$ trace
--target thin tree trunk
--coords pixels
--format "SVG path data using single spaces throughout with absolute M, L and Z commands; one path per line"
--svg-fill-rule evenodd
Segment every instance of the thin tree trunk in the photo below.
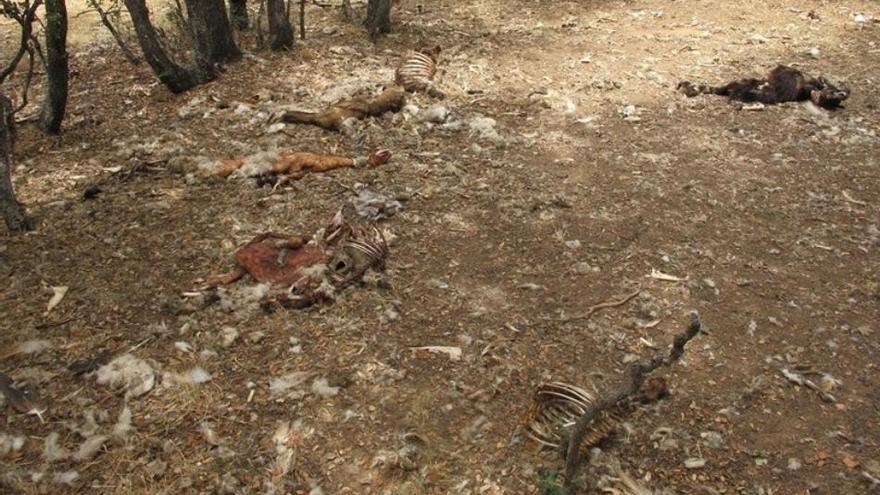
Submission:
M 188 70 L 175 63 L 167 54 L 162 47 L 155 29 L 149 18 L 149 13 L 144 0 L 123 0 L 130 15 L 145 59 L 161 82 L 173 93 L 180 93 L 198 85 L 212 78 L 211 73 L 204 73 Z
M 300 2 L 299 18 L 300 38 L 304 40 L 306 36 L 305 21 L 305 0 L 299 0 Z M 288 0 L 288 2 L 292 2 L 294 0 Z
M 391 32 L 391 0 L 368 0 L 367 7 L 367 12 L 364 24 L 369 34 L 371 39 L 375 41 L 379 35 Z
M 293 45 L 293 29 L 290 23 L 288 12 L 285 6 L 284 0 L 267 0 L 267 12 L 269 28 L 270 48 L 273 50 L 290 49 Z
M 0 94 L 0 207 L 9 231 L 24 231 L 32 229 L 32 225 L 26 216 L 24 208 L 16 199 L 11 179 L 12 159 L 12 149 L 14 141 L 14 120 L 12 102 L 5 96 Z
M 67 29 L 67 14 L 65 0 L 47 0 L 45 5 L 46 13 L 46 22 L 45 27 L 48 92 L 43 107 L 39 123 L 39 127 L 45 132 L 52 134 L 59 134 L 67 103 L 69 70 L 68 69 L 68 57 L 66 49 Z
M 223 0 L 185 0 L 190 28 L 192 33 L 197 64 L 204 70 L 212 72 L 217 64 L 232 62 L 239 60 L 242 55 L 235 42 Z
M 245 30 L 249 28 L 249 19 L 246 2 L 248 0 L 229 0 L 230 16 L 233 27 L 238 30 Z

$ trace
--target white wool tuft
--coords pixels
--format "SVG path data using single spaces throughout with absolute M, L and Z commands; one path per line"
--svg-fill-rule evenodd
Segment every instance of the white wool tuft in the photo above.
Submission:
M 120 413 L 116 423 L 113 428 L 112 435 L 118 437 L 125 437 L 132 429 L 132 414 L 129 407 L 125 406 Z
M 335 387 L 329 386 L 328 380 L 325 378 L 316 378 L 313 382 L 311 388 L 312 392 L 317 395 L 323 397 L 331 397 L 337 395 L 339 391 L 340 387 Z
M 56 432 L 52 432 L 44 439 L 43 454 L 44 459 L 50 463 L 66 459 L 72 454 L 69 451 L 58 445 L 59 434 Z
M 76 470 L 70 470 L 63 472 L 55 473 L 53 476 L 53 481 L 57 484 L 62 484 L 72 486 L 75 481 L 79 479 L 80 475 Z
M 239 285 L 218 288 L 218 294 L 220 297 L 220 306 L 224 311 L 233 312 L 247 312 L 258 308 L 260 303 L 268 294 L 271 288 L 269 284 L 258 284 L 253 286 Z
M 270 394 L 273 396 L 278 396 L 287 392 L 292 388 L 299 387 L 308 377 L 310 373 L 304 372 L 293 372 L 280 377 L 271 379 L 269 386 Z
M 123 354 L 97 370 L 97 383 L 110 386 L 125 391 L 126 398 L 140 397 L 150 391 L 155 386 L 155 373 L 152 367 L 145 361 L 128 354 Z
M 276 151 L 263 151 L 245 157 L 242 166 L 230 175 L 230 178 L 241 178 L 254 177 L 269 172 L 273 163 L 279 160 L 279 153 Z
M 17 349 L 18 353 L 25 354 L 33 354 L 41 352 L 48 349 L 52 347 L 51 341 L 46 340 L 31 340 L 17 344 Z
M 73 460 L 81 461 L 90 459 L 96 455 L 103 445 L 109 438 L 107 435 L 97 435 L 86 440 L 82 443 L 77 451 L 73 456 Z

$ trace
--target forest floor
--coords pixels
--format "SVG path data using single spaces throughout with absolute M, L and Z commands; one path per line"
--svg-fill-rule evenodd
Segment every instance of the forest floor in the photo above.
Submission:
M 344 22 L 335 9 L 308 6 L 308 37 L 288 53 L 252 52 L 212 83 L 174 97 L 143 66 L 132 67 L 110 43 L 91 44 L 75 49 L 70 102 L 63 138 L 47 138 L 25 123 L 16 146 L 15 186 L 38 228 L 25 236 L 0 233 L 0 370 L 49 401 L 42 418 L 1 407 L 0 466 L 5 493 L 234 493 L 513 494 L 562 493 L 547 486 L 564 463 L 557 451 L 540 449 L 519 427 L 538 384 L 563 380 L 600 393 L 618 385 L 628 362 L 663 352 L 696 309 L 710 332 L 693 340 L 680 363 L 662 372 L 670 386 L 669 398 L 635 409 L 583 470 L 585 493 L 624 493 L 621 471 L 660 494 L 854 494 L 880 490 L 880 220 L 880 9 L 875 1 L 568 1 L 400 1 L 394 7 L 395 32 L 372 45 L 357 24 Z M 191 294 L 200 279 L 231 269 L 234 248 L 261 232 L 313 233 L 363 188 L 401 199 L 403 210 L 380 224 L 390 242 L 386 288 L 369 282 L 316 309 L 264 312 L 249 297 L 258 291 L 247 277 L 215 297 Z M 447 99 L 413 95 L 409 111 L 372 119 L 351 135 L 296 125 L 270 127 L 270 116 L 287 107 L 318 108 L 337 98 L 388 84 L 404 50 L 437 43 L 442 49 L 437 84 Z M 749 112 L 718 97 L 685 98 L 674 89 L 680 79 L 715 82 L 758 75 L 782 62 L 846 83 L 853 91 L 844 109 L 832 113 L 796 102 Z M 389 147 L 395 157 L 384 167 L 309 175 L 273 192 L 244 181 L 203 179 L 196 164 L 275 148 L 357 155 Z M 127 398 L 91 375 L 74 377 L 67 365 L 102 354 L 135 356 L 156 381 L 152 391 Z M 636 298 L 577 321 L 564 319 L 638 291 Z M 834 398 L 787 380 L 782 370 L 800 373 Z M 438 104 L 450 111 L 443 124 L 424 121 L 425 110 Z M 461 358 L 413 350 L 419 346 L 457 346 Z M 55 287 L 67 287 L 63 299 L 47 311 Z M 199 366 L 210 380 L 182 383 Z M 101 193 L 89 200 L 82 193 L 98 183 Z

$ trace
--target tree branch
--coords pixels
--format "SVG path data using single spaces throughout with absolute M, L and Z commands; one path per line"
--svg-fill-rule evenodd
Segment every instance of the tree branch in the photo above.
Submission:
M 7 66 L 0 73 L 0 83 L 2 83 L 8 76 L 14 72 L 27 50 L 27 44 L 32 35 L 32 27 L 37 8 L 42 4 L 42 0 L 34 0 L 34 3 L 27 7 L 24 13 L 15 14 L 6 9 L 3 11 L 6 13 L 20 24 L 21 28 L 21 33 L 19 49 L 16 54 Z
M 658 355 L 649 360 L 633 363 L 627 370 L 628 379 L 611 394 L 600 399 L 578 419 L 573 428 L 567 449 L 565 476 L 565 487 L 570 489 L 577 475 L 580 463 L 580 447 L 593 420 L 601 413 L 613 407 L 636 394 L 644 382 L 647 375 L 662 366 L 670 366 L 679 360 L 683 354 L 685 345 L 704 329 L 697 313 L 693 312 L 691 316 L 691 321 L 687 329 L 684 333 L 677 335 L 674 339 L 672 348 L 668 356 Z

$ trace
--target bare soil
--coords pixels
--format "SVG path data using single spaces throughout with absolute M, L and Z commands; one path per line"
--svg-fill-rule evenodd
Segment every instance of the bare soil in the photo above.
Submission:
M 615 459 L 626 473 L 661 494 L 869 494 L 880 475 L 880 343 L 880 114 L 878 108 L 880 9 L 871 1 L 569 1 L 402 1 L 395 4 L 395 32 L 374 46 L 335 10 L 309 6 L 307 39 L 288 54 L 252 53 L 212 83 L 175 97 L 160 86 L 146 67 L 128 66 L 112 44 L 91 44 L 75 51 L 69 116 L 62 139 L 45 138 L 27 124 L 19 128 L 14 185 L 39 226 L 29 235 L 0 234 L 0 341 L 6 349 L 29 339 L 49 339 L 52 350 L 0 360 L 0 370 L 52 400 L 43 422 L 5 407 L 0 432 L 25 436 L 24 447 L 1 458 L 2 484 L 9 493 L 230 493 L 535 494 L 563 463 L 558 452 L 539 449 L 518 427 L 537 384 L 554 379 L 602 392 L 616 386 L 628 361 L 662 352 L 696 309 L 711 332 L 693 341 L 682 362 L 665 372 L 672 395 L 633 413 L 584 470 L 586 494 L 612 489 Z M 210 296 L 184 297 L 203 278 L 228 270 L 235 247 L 261 232 L 313 233 L 363 187 L 399 197 L 405 209 L 379 225 L 391 240 L 387 288 L 368 282 L 313 310 L 264 312 L 231 294 L 254 284 L 246 279 L 215 302 Z M 406 49 L 437 44 L 443 47 L 438 85 L 446 100 L 414 95 L 409 102 L 423 110 L 438 103 L 452 112 L 446 125 L 431 125 L 405 112 L 370 120 L 352 136 L 294 124 L 270 134 L 270 116 L 284 107 L 320 108 L 332 98 L 393 82 L 393 69 Z M 718 97 L 685 98 L 674 90 L 679 79 L 713 82 L 760 75 L 781 62 L 849 84 L 853 93 L 845 109 L 830 113 L 795 102 L 755 111 L 740 110 Z M 273 148 L 358 155 L 383 147 L 396 153 L 388 166 L 308 176 L 274 192 L 243 181 L 210 180 L 198 176 L 199 157 L 223 159 Z M 91 377 L 75 378 L 65 366 L 104 351 L 143 358 L 161 374 L 202 366 L 212 380 L 194 385 L 159 383 L 148 395 L 127 399 Z M 68 451 L 81 446 L 88 414 L 107 433 L 126 404 L 134 431 L 110 438 L 92 458 L 47 461 L 43 441 L 53 431 Z M 289 473 L 272 481 L 280 453 L 272 439 L 280 425 L 293 424 L 285 445 L 295 451 Z M 297 371 L 309 373 L 301 393 L 286 397 L 270 394 L 270 380 Z M 587 321 L 559 321 L 639 289 L 640 295 L 623 306 L 603 309 Z M 785 379 L 784 368 L 826 385 L 835 402 Z M 461 361 L 409 349 L 432 345 L 461 347 Z M 497 138 L 469 128 L 481 116 L 495 118 Z M 69 286 L 65 299 L 47 314 L 52 287 Z M 311 387 L 319 377 L 340 388 L 334 396 Z M 55 483 L 55 474 L 75 470 L 79 476 L 68 485 Z M 231 346 L 221 344 L 225 326 L 241 334 Z M 84 200 L 83 191 L 98 183 L 102 193 Z M 680 281 L 651 278 L 654 269 Z

